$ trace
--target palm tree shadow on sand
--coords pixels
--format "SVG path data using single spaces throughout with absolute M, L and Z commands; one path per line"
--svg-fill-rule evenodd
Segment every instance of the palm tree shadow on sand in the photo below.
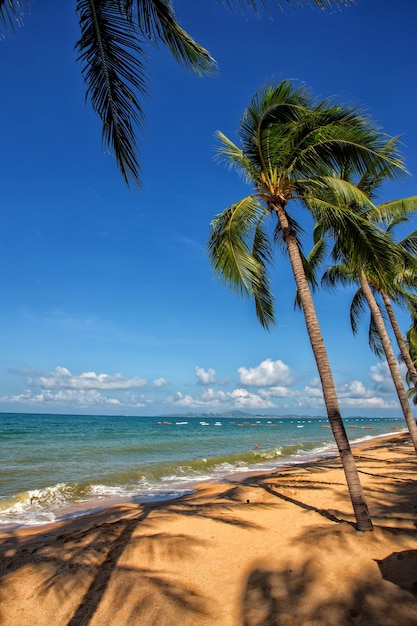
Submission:
M 293 539 L 294 555 L 275 567 L 259 561 L 249 573 L 242 591 L 241 626 L 327 626 L 335 624 L 339 626 L 415 626 L 417 622 L 417 549 L 407 549 L 391 553 L 379 560 L 370 556 L 380 545 L 383 552 L 386 548 L 385 539 L 394 539 L 397 546 L 417 539 L 416 507 L 417 485 L 410 472 L 410 462 L 396 463 L 391 468 L 375 458 L 368 458 L 373 465 L 370 474 L 378 479 L 368 489 L 367 496 L 373 508 L 373 518 L 376 523 L 374 534 L 358 535 L 342 516 L 336 518 L 312 506 L 298 505 L 316 512 L 334 524 L 324 524 L 306 529 Z M 278 488 L 262 483 L 258 486 L 273 492 Z M 295 498 L 283 497 L 296 505 Z
M 68 597 L 79 599 L 78 606 L 66 620 L 54 623 L 69 626 L 87 625 L 99 611 L 109 606 L 114 623 L 127 623 L 134 618 L 134 623 L 159 626 L 163 624 L 192 624 L 212 613 L 213 600 L 203 595 L 169 571 L 169 565 L 174 564 L 176 570 L 196 550 L 204 546 L 205 542 L 188 534 L 179 534 L 159 531 L 162 525 L 176 516 L 190 516 L 248 529 L 259 527 L 243 519 L 238 513 L 245 505 L 227 498 L 211 498 L 202 503 L 196 501 L 192 494 L 174 500 L 130 508 L 125 516 L 103 511 L 88 518 L 71 520 L 62 524 L 59 531 L 46 531 L 27 538 L 12 535 L 0 544 L 0 577 L 25 571 L 30 568 L 41 582 L 33 590 L 30 602 L 48 605 L 49 600 L 64 606 Z M 7 590 L 4 586 L 0 594 L 0 602 L 7 599 Z M 0 622 L 7 623 L 8 616 L 0 613 Z M 168 569 L 158 569 L 158 563 L 163 563 Z M 259 503 L 252 506 L 267 506 Z
M 347 586 L 343 584 L 343 593 L 335 593 L 332 588 L 328 591 L 323 583 L 325 574 L 313 559 L 306 559 L 303 563 L 295 566 L 290 563 L 285 567 L 277 571 L 259 568 L 254 569 L 248 577 L 242 603 L 242 626 L 305 626 L 317 626 L 330 625 L 347 626 L 359 624 L 363 626 L 392 626 L 396 625 L 413 626 L 417 623 L 417 602 L 411 593 L 398 587 L 391 586 L 384 580 L 369 580 L 366 573 L 361 577 L 357 577 Z

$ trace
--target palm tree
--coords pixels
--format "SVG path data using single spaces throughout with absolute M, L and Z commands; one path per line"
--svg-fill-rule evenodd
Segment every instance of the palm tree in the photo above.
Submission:
M 178 24 L 172 0 L 76 0 L 76 11 L 80 22 L 81 36 L 75 46 L 86 86 L 86 96 L 102 123 L 102 138 L 105 148 L 114 153 L 118 167 L 125 182 L 141 186 L 141 174 L 137 135 L 137 130 L 141 131 L 144 120 L 141 98 L 147 93 L 146 56 L 145 49 L 148 44 L 166 47 L 180 65 L 199 75 L 211 74 L 217 65 L 209 52 L 200 45 Z M 0 0 L 0 24 L 6 32 L 14 29 L 16 23 L 21 23 L 25 12 L 29 9 L 30 0 Z M 223 5 L 243 10 L 248 8 L 256 13 L 259 6 L 267 7 L 267 0 L 223 0 Z M 298 6 L 315 4 L 324 10 L 352 4 L 355 0 L 297 0 Z M 274 0 L 277 5 L 283 7 L 284 3 Z
M 387 274 L 374 274 L 374 263 L 360 258 L 352 245 L 352 241 L 346 239 L 344 231 L 333 232 L 335 244 L 332 254 L 334 259 L 340 261 L 326 270 L 321 283 L 333 288 L 338 283 L 346 285 L 358 283 L 360 287 L 352 301 L 350 318 L 353 332 L 357 332 L 358 320 L 363 309 L 363 302 L 366 301 L 371 312 L 370 339 L 371 346 L 378 355 L 384 353 L 413 444 L 417 453 L 417 427 L 402 380 L 399 368 L 379 305 L 374 295 L 379 293 L 382 297 L 392 324 L 400 338 L 399 345 L 404 351 L 404 358 L 407 351 L 391 304 L 390 295 L 398 301 L 403 300 L 408 303 L 414 302 L 414 297 L 405 290 L 404 284 L 407 273 L 412 275 L 412 284 L 415 285 L 415 262 L 410 252 L 415 245 L 415 237 L 414 233 L 397 245 L 392 241 L 391 232 L 394 224 L 404 221 L 405 212 L 414 209 L 417 199 L 413 197 L 399 201 L 394 201 L 375 207 L 351 204 L 351 209 L 370 221 L 385 219 L 390 215 L 389 225 L 384 231 L 380 229 L 380 235 L 385 244 L 387 252 L 392 254 L 393 265 Z M 366 189 L 368 196 L 375 195 L 375 190 L 381 180 L 381 173 L 373 179 L 368 174 L 358 182 L 358 188 Z M 315 238 L 317 248 L 324 243 L 323 236 L 328 229 L 319 220 L 315 227 Z M 386 167 L 384 176 L 390 173 Z M 408 352 L 408 363 L 412 360 Z
M 413 364 L 416 369 L 417 365 L 417 319 L 414 315 L 413 321 L 410 327 L 407 332 L 406 339 L 406 345 L 411 358 Z M 408 394 L 412 399 L 413 404 L 416 405 L 417 403 L 417 385 L 414 384 L 414 387 L 409 388 Z M 412 380 L 408 369 L 406 377 L 407 382 L 410 384 Z
M 380 293 L 400 351 L 401 357 L 407 368 L 408 376 L 417 389 L 417 371 L 409 350 L 400 328 L 391 302 L 407 307 L 414 319 L 417 313 L 417 299 L 415 294 L 409 291 L 416 289 L 417 251 L 417 231 L 413 231 L 397 242 L 404 255 L 403 261 L 390 282 L 390 293 L 387 289 L 381 288 Z M 411 212 L 415 211 L 417 207 L 417 196 L 386 203 L 376 208 L 379 218 L 383 218 L 387 224 L 385 232 L 392 236 L 395 227 L 409 221 Z
M 356 519 L 358 530 L 372 530 L 372 524 L 349 443 L 341 416 L 334 382 L 308 282 L 309 269 L 301 249 L 299 236 L 301 229 L 289 207 L 314 206 L 334 229 L 345 229 L 368 260 L 378 258 L 377 269 L 383 274 L 385 262 L 390 263 L 384 248 L 370 223 L 340 206 L 323 199 L 324 191 L 330 188 L 350 201 L 369 203 L 368 198 L 354 186 L 334 175 L 335 167 L 341 163 L 348 163 L 361 174 L 369 169 L 374 172 L 382 162 L 398 168 L 402 165 L 394 149 L 389 153 L 383 149 L 388 140 L 358 110 L 329 101 L 315 102 L 303 85 L 297 87 L 288 80 L 279 84 L 266 86 L 256 93 L 242 117 L 239 131 L 242 148 L 236 145 L 222 133 L 218 132 L 220 143 L 219 156 L 239 172 L 254 189 L 253 193 L 232 205 L 214 219 L 208 245 L 210 258 L 215 272 L 239 294 L 253 296 L 258 318 L 264 327 L 269 328 L 274 320 L 273 298 L 269 288 L 267 266 L 272 258 L 271 242 L 265 227 L 269 217 L 276 222 L 274 237 L 288 254 L 321 382 L 327 414 L 340 455 Z
M 364 298 L 368 304 L 371 314 L 373 323 L 378 334 L 382 349 L 385 355 L 400 404 L 414 447 L 417 453 L 417 427 L 408 399 L 407 392 L 403 384 L 400 371 L 384 321 L 383 316 L 374 295 L 374 291 L 378 291 L 375 281 L 372 279 L 371 270 L 360 267 L 350 262 L 347 253 L 345 262 L 331 267 L 327 269 L 323 277 L 323 283 L 334 286 L 338 282 L 345 284 L 350 284 L 354 282 L 358 282 L 360 286 L 360 290 L 355 294 L 352 310 L 358 310 L 360 300 Z

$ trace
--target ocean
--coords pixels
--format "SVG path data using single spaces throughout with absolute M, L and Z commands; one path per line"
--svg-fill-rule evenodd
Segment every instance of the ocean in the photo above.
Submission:
M 276 469 L 283 465 L 304 462 L 319 455 L 335 455 L 336 450 L 326 418 L 310 417 L 257 417 L 237 414 L 232 417 L 151 417 L 31 414 L 2 413 L 0 417 L 0 442 L 2 463 L 0 470 L 0 528 L 43 524 L 91 512 L 117 502 L 145 502 L 172 498 L 191 491 L 196 483 L 224 479 L 232 474 Z M 343 419 L 351 443 L 405 430 L 403 418 L 369 418 L 353 417 Z

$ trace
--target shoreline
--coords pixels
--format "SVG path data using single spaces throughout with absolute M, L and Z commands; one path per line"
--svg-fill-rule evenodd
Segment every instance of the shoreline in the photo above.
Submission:
M 306 452 L 301 451 L 285 459 L 278 458 L 268 461 L 261 461 L 252 468 L 241 469 L 237 468 L 225 473 L 210 477 L 192 478 L 181 483 L 181 486 L 173 484 L 171 489 L 167 488 L 144 493 L 134 494 L 130 496 L 128 494 L 110 495 L 102 497 L 92 497 L 79 502 L 69 503 L 56 509 L 47 510 L 40 512 L 45 516 L 55 517 L 53 519 L 35 522 L 14 521 L 6 522 L 0 522 L 0 536 L 4 533 L 12 532 L 20 528 L 29 530 L 39 528 L 44 528 L 62 522 L 99 513 L 113 507 L 134 504 L 146 505 L 150 503 L 170 501 L 180 498 L 196 491 L 200 485 L 229 482 L 230 480 L 243 482 L 258 474 L 275 473 L 292 466 L 301 466 L 315 462 L 321 459 L 327 459 L 338 458 L 337 445 L 333 442 L 324 447 Z M 402 429 L 400 432 L 391 432 L 375 435 L 367 434 L 350 443 L 352 450 L 359 446 L 370 444 L 375 440 L 403 434 L 408 431 Z M 321 428 L 331 429 L 329 424 Z M 269 467 L 272 463 L 274 467 Z
M 0 530 L 1 571 L 0 622 L 6 626 L 22 625 L 41 626 L 52 622 L 56 626 L 133 626 L 139 624 L 166 626 L 260 626 L 266 624 L 285 626 L 353 626 L 415 626 L 417 619 L 417 493 L 415 453 L 406 432 L 378 437 L 355 445 L 354 453 L 375 528 L 374 532 L 358 533 L 353 526 L 354 519 L 339 458 L 319 458 L 313 462 L 282 467 L 275 471 L 254 473 L 245 478 L 197 485 L 195 492 L 175 499 L 142 504 L 120 504 L 93 514 L 28 529 L 23 527 L 7 533 Z

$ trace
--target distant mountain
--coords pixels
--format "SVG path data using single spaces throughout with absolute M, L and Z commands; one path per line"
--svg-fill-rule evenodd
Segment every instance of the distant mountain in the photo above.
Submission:
M 195 412 L 181 413 L 169 414 L 165 417 L 176 418 L 180 417 L 193 418 L 226 418 L 241 419 L 247 417 L 253 418 L 254 416 L 253 414 L 249 414 L 238 410 L 234 410 L 221 413 L 199 413 Z
M 165 417 L 172 418 L 187 418 L 191 419 L 195 418 L 200 419 L 210 418 L 217 419 L 252 419 L 256 418 L 269 419 L 298 419 L 303 418 L 316 419 L 323 419 L 324 416 L 304 416 L 295 414 L 275 415 L 271 415 L 247 413 L 239 410 L 232 410 L 219 413 L 201 413 L 193 412 L 169 414 L 165 415 Z

